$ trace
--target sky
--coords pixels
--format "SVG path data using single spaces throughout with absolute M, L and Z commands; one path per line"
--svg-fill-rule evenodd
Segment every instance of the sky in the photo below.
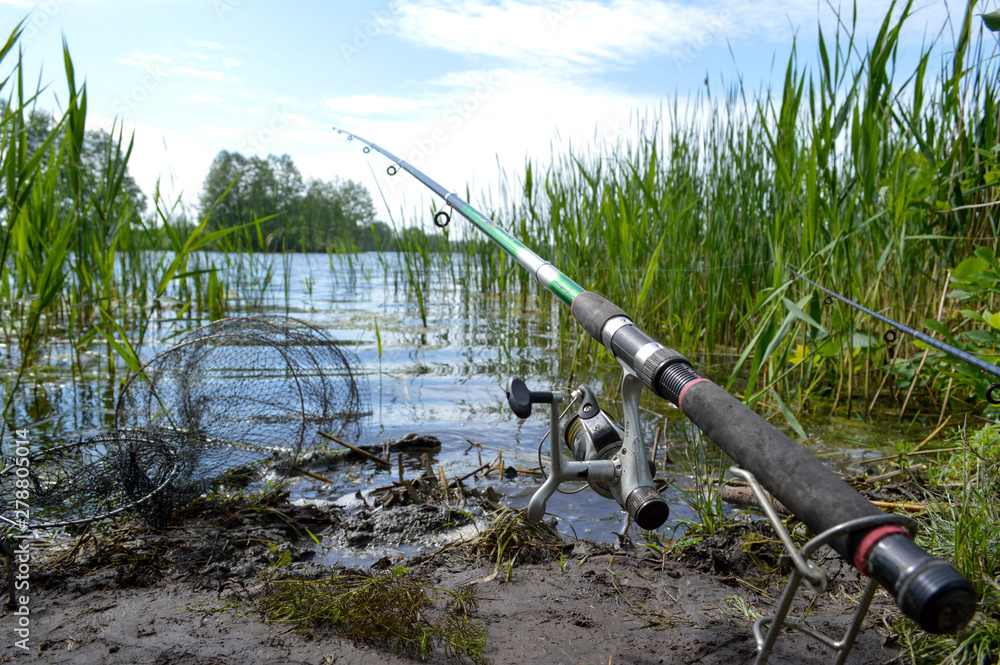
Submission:
M 201 188 L 213 158 L 223 149 L 249 155 L 290 154 L 305 179 L 354 179 L 370 187 L 383 220 L 421 214 L 433 198 L 414 178 L 385 176 L 386 161 L 332 131 L 334 124 L 382 145 L 455 192 L 470 191 L 470 202 L 488 211 L 501 182 L 516 183 L 528 159 L 542 167 L 571 145 L 576 150 L 599 150 L 636 137 L 642 119 L 653 118 L 659 109 L 709 94 L 718 97 L 740 79 L 749 90 L 780 86 L 793 39 L 804 62 L 815 60 L 817 25 L 830 37 L 837 21 L 830 3 L 787 0 L 372 0 L 0 0 L 0 25 L 8 32 L 26 18 L 21 44 L 26 73 L 47 87 L 38 104 L 57 113 L 67 94 L 61 54 L 64 39 L 70 50 L 78 83 L 86 81 L 89 128 L 121 128 L 136 141 L 129 170 L 150 197 L 158 183 L 163 196 L 197 209 Z M 958 1 L 914 0 L 914 14 L 902 35 L 903 53 L 912 56 L 943 30 L 942 45 L 950 46 L 965 9 Z M 891 2 L 864 0 L 857 9 L 860 41 L 873 40 Z

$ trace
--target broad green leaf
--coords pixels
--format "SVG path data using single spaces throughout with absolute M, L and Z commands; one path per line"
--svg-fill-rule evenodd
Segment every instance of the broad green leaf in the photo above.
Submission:
M 988 268 L 990 264 L 981 258 L 977 257 L 971 257 L 962 261 L 954 270 L 953 275 L 958 279 L 963 280 L 967 280 L 975 274 L 982 272 Z
M 789 360 L 792 364 L 797 365 L 804 361 L 808 354 L 806 346 L 801 343 L 797 343 L 795 350 L 789 358 Z
M 987 13 L 981 15 L 984 23 L 988 29 L 994 32 L 1000 32 L 1000 10 Z
M 808 439 L 801 425 L 790 409 L 782 399 L 777 390 L 772 390 L 772 396 L 778 404 L 780 410 L 786 421 L 795 431 L 801 439 L 806 440 Z
M 879 338 L 877 338 L 869 333 L 862 331 L 855 331 L 852 335 L 852 347 L 855 349 L 860 349 L 880 346 Z
M 991 315 L 988 320 L 989 325 L 993 328 L 1000 330 L 1000 312 Z
M 947 339 L 953 341 L 953 336 L 945 324 L 933 319 L 925 319 L 924 322 L 925 327 L 943 336 Z
M 963 337 L 967 340 L 979 345 L 989 345 L 995 343 L 997 340 L 996 334 L 988 330 L 974 330 L 964 333 Z
M 976 256 L 985 261 L 995 270 L 1000 270 L 1000 265 L 998 262 L 995 252 L 987 247 L 981 246 L 977 246 L 975 250 Z
M 658 261 L 666 239 L 666 231 L 662 236 L 656 249 L 646 268 L 642 283 L 641 290 L 637 299 L 637 308 L 642 308 L 650 289 L 658 267 Z
M 818 345 L 815 352 L 822 357 L 829 358 L 833 358 L 840 355 L 840 345 L 837 340 L 831 339 L 827 339 Z
M 804 308 L 812 296 L 806 296 L 797 303 L 793 303 L 783 296 L 782 301 L 791 314 L 817 329 L 824 335 L 828 334 L 828 330 L 823 325 L 819 323 L 811 316 L 802 309 Z

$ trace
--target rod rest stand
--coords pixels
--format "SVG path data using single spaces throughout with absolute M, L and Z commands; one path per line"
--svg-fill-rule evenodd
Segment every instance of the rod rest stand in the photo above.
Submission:
M 800 549 L 795 546 L 779 515 L 773 507 L 768 495 L 752 473 L 734 465 L 728 470 L 734 475 L 746 481 L 760 506 L 786 551 L 781 557 L 792 562 L 792 570 L 774 615 L 761 617 L 752 625 L 757 648 L 756 665 L 765 665 L 782 627 L 797 630 L 820 642 L 836 653 L 834 665 L 843 665 L 850 652 L 879 585 L 874 579 L 869 579 L 861 599 L 842 637 L 836 639 L 807 624 L 804 620 L 789 619 L 788 615 L 799 584 L 805 584 L 807 590 L 817 594 L 826 592 L 828 581 L 825 573 L 809 559 L 819 548 L 848 533 L 881 525 L 900 525 L 914 537 L 917 527 L 915 521 L 908 516 L 887 514 L 854 519 L 822 532 L 810 540 Z

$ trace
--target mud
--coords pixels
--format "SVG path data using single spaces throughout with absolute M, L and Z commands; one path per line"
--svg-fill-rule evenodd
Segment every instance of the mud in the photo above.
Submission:
M 484 497 L 469 496 L 461 509 L 426 501 L 385 500 L 347 513 L 290 505 L 279 498 L 269 503 L 200 504 L 180 515 L 163 531 L 127 524 L 79 535 L 61 551 L 36 551 L 30 578 L 29 652 L 15 646 L 18 617 L 5 608 L 0 616 L 0 662 L 71 664 L 206 664 L 307 663 L 316 665 L 415 662 L 371 645 L 345 640 L 330 628 L 266 621 L 257 608 L 274 577 L 311 579 L 347 573 L 367 574 L 391 566 L 405 567 L 425 584 L 453 591 L 473 583 L 480 599 L 478 614 L 489 630 L 484 654 L 492 663 L 657 664 L 752 663 L 756 650 L 751 628 L 755 614 L 772 612 L 787 572 L 780 568 L 777 547 L 763 525 L 750 523 L 716 534 L 675 554 L 637 545 L 626 551 L 586 540 L 571 541 L 541 562 L 501 566 L 461 545 L 441 546 L 442 535 L 478 519 L 493 505 Z M 808 612 L 811 625 L 837 633 L 845 626 L 864 582 L 833 553 L 822 564 L 831 580 L 830 593 L 818 597 L 800 591 L 795 610 Z M 890 662 L 896 654 L 884 625 L 899 614 L 889 597 L 879 592 L 848 662 L 858 665 Z M 330 564 L 309 533 L 322 541 L 364 547 L 412 542 L 426 546 L 412 557 L 383 558 L 366 571 Z M 770 662 L 774 664 L 832 663 L 830 651 L 800 633 L 781 634 Z M 443 653 L 435 652 L 429 662 L 452 662 Z

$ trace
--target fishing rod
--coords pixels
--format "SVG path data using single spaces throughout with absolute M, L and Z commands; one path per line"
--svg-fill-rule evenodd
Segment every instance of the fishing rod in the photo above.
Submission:
M 835 298 L 856 309 L 936 349 L 952 356 L 982 371 L 1000 379 L 1000 367 L 987 362 L 976 356 L 947 343 L 936 339 L 915 329 L 893 320 L 823 286 L 789 267 L 778 263 L 781 268 L 825 293 L 831 298 Z M 1000 405 L 1000 398 L 994 397 L 994 392 L 1000 388 L 1000 383 L 994 382 L 988 388 L 986 392 L 986 400 L 993 405 Z M 885 338 L 888 343 L 894 340 L 889 336 L 892 331 L 887 331 Z
M 574 460 L 563 462 L 557 440 L 559 392 L 532 391 L 516 376 L 506 383 L 507 399 L 516 416 L 527 418 L 533 404 L 552 403 L 551 474 L 529 503 L 528 518 L 537 521 L 543 516 L 545 503 L 562 481 L 585 480 L 593 487 L 611 488 L 610 493 L 641 528 L 656 528 L 666 520 L 668 508 L 653 486 L 647 455 L 639 430 L 638 399 L 643 386 L 672 403 L 708 437 L 816 534 L 837 530 L 831 546 L 855 567 L 890 591 L 901 610 L 930 633 L 955 632 L 970 620 L 977 604 L 973 586 L 949 562 L 931 557 L 914 543 L 909 532 L 893 523 L 846 530 L 846 524 L 867 524 L 886 515 L 795 442 L 714 382 L 699 375 L 682 354 L 661 344 L 639 328 L 625 311 L 599 294 L 584 289 L 467 202 L 391 152 L 359 136 L 334 127 L 337 132 L 363 144 L 365 153 L 375 150 L 392 162 L 386 172 L 391 176 L 403 169 L 445 200 L 445 204 L 467 219 L 568 307 L 583 330 L 609 350 L 623 369 L 624 429 L 618 442 L 606 446 L 574 445 Z M 592 439 L 606 427 L 599 419 L 589 430 L 582 422 L 566 431 L 577 441 Z M 597 414 L 596 404 L 584 403 L 577 415 Z M 443 209 L 434 216 L 439 227 L 450 218 Z

